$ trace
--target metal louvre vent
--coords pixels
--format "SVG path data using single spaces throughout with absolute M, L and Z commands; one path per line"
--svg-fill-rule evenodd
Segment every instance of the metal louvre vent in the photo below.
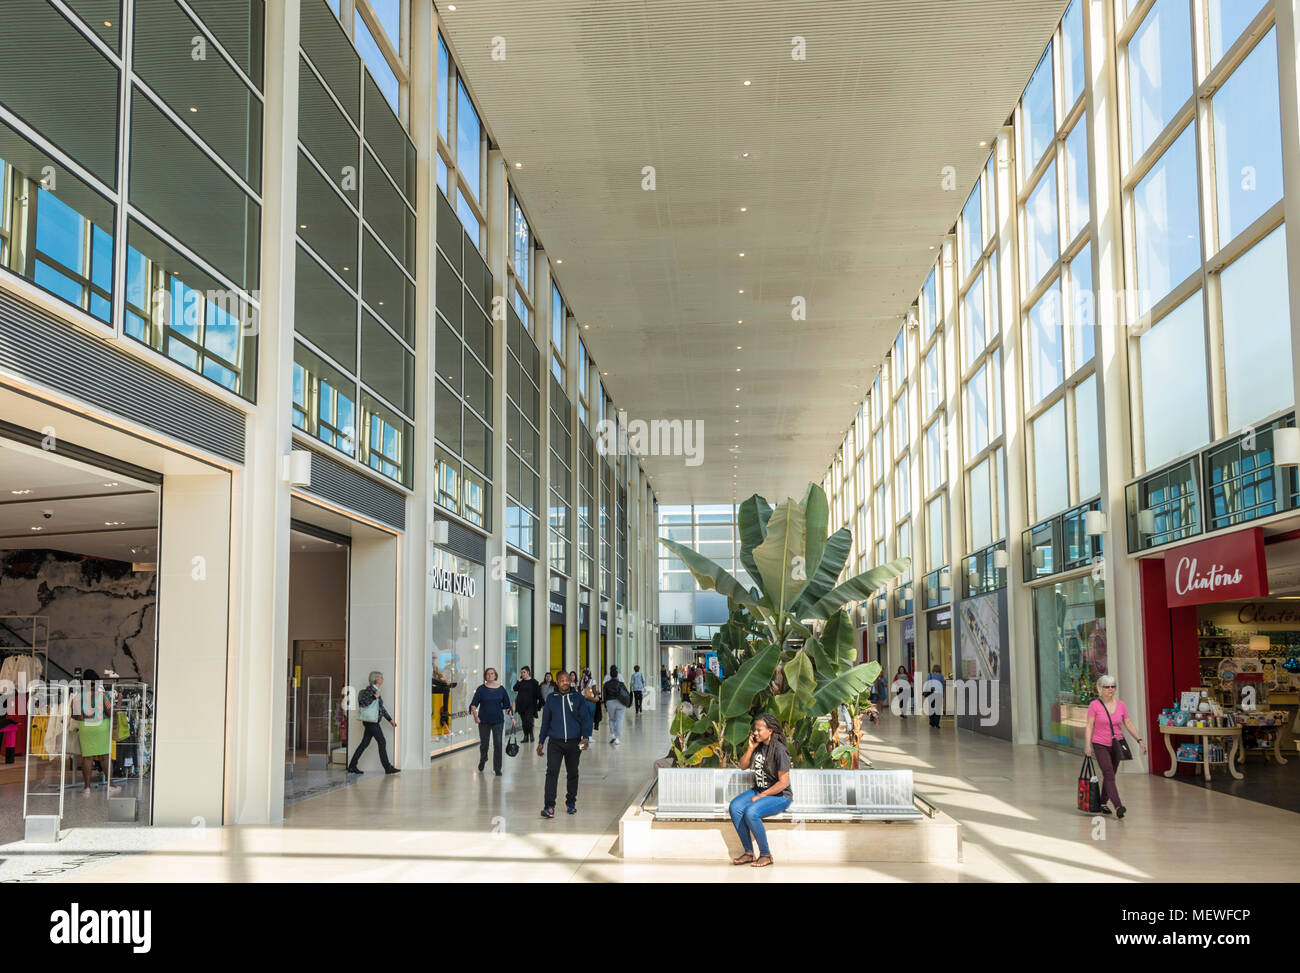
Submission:
M 312 450 L 312 471 L 311 486 L 304 488 L 309 492 L 333 503 L 400 530 L 405 530 L 405 495 L 358 472 L 322 452 Z
M 479 564 L 486 564 L 486 542 L 483 537 L 452 521 L 448 521 L 448 542 L 442 546 L 451 551 Z
M 0 365 L 56 390 L 112 412 L 141 425 L 241 464 L 245 458 L 245 414 L 150 366 L 106 342 L 82 333 L 41 309 L 0 290 Z

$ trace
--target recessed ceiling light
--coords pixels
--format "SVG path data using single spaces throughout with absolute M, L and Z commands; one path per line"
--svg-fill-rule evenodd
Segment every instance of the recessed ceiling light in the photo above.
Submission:
M 738 373 L 742 370 L 739 367 L 734 370 Z
M 748 209 L 749 208 L 741 206 L 743 207 L 740 207 L 740 212 L 744 213 L 748 211 Z
M 745 257 L 745 253 L 743 252 L 739 252 L 738 256 L 741 258 L 743 258 Z
M 743 83 L 744 86 L 751 86 L 751 81 L 747 79 Z
M 736 350 L 742 350 L 742 347 L 744 346 L 736 346 Z
M 189 106 L 189 111 L 193 113 L 197 113 L 198 109 L 196 106 Z
M 563 262 L 563 260 L 561 259 L 557 259 L 556 263 L 558 264 L 562 264 Z
M 603 376 L 607 376 L 609 372 L 605 371 L 601 373 Z
M 11 494 L 16 495 L 26 495 L 32 492 L 30 489 L 22 489 L 20 490 L 10 490 Z
M 116 487 L 120 484 L 115 481 L 111 482 L 106 482 L 102 484 L 105 487 Z
M 585 324 L 583 325 L 584 329 L 590 329 L 590 324 Z
M 108 27 L 112 27 L 112 23 L 113 22 L 105 20 L 107 21 L 104 21 L 104 26 Z
M 738 319 L 737 322 L 737 324 L 743 324 L 743 319 Z
M 736 387 L 735 390 L 737 391 L 741 391 L 741 387 Z
M 743 153 L 742 154 L 742 158 L 747 158 L 751 157 L 749 152 L 745 152 Z
M 108 522 L 104 522 L 104 526 L 108 527 L 121 526 L 126 522 L 117 521 L 112 521 Z
M 300 224 L 300 229 L 305 229 L 307 228 L 307 224 Z
M 520 162 L 516 162 L 513 166 L 517 169 L 521 169 L 524 165 Z
M 982 140 L 978 143 L 979 147 L 986 147 L 988 144 L 987 140 Z
M 739 294 L 743 294 L 744 292 L 744 290 L 743 289 L 739 289 L 738 292 Z
M 448 8 L 449 11 L 453 11 L 453 12 L 457 9 L 455 5 L 451 4 Z
M 44 528 L 40 526 L 32 526 L 29 530 L 36 531 L 42 531 Z

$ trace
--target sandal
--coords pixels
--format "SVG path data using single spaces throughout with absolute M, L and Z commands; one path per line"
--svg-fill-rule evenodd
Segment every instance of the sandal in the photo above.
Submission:
M 767 867 L 773 865 L 773 858 L 769 855 L 763 855 L 751 863 L 751 867 Z
M 732 860 L 732 864 L 737 866 L 752 863 L 754 860 L 754 855 L 750 852 L 745 852 Z

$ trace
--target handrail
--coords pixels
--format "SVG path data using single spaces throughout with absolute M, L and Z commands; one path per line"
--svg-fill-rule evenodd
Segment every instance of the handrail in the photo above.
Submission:
M 913 801 L 926 816 L 933 819 L 938 815 L 939 809 L 915 790 L 913 793 Z
M 646 802 L 657 787 L 658 781 L 658 775 L 656 774 L 652 780 L 650 786 L 645 793 L 640 802 L 639 805 L 640 810 L 644 811 Z

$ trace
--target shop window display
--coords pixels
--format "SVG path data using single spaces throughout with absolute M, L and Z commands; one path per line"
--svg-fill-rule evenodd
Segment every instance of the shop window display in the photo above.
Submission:
M 1084 748 L 1087 704 L 1096 694 L 1096 680 L 1108 671 L 1104 593 L 1104 584 L 1087 575 L 1034 589 L 1034 613 L 1040 707 L 1040 739 L 1045 742 L 1079 750 Z
M 468 694 L 483 680 L 484 570 L 482 565 L 444 550 L 436 550 L 430 579 L 432 610 L 432 666 L 430 743 L 433 754 L 466 742 L 471 738 L 471 718 L 468 713 Z

